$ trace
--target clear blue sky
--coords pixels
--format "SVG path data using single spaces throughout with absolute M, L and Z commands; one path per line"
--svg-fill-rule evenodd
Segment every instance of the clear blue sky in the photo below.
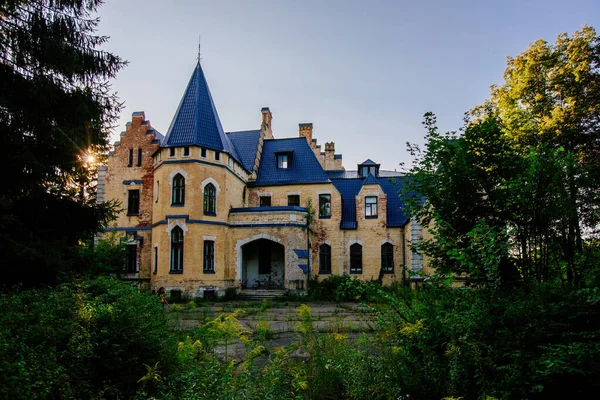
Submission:
M 276 138 L 298 136 L 298 122 L 314 122 L 314 135 L 323 146 L 326 141 L 334 141 L 347 169 L 355 169 L 357 163 L 369 158 L 382 164 L 382 169 L 396 169 L 399 163 L 412 160 L 406 151 L 405 142 L 422 143 L 424 132 L 421 123 L 423 114 L 428 111 L 436 112 L 441 131 L 456 130 L 461 126 L 463 113 L 488 98 L 490 85 L 501 82 L 507 56 L 516 56 L 539 37 L 553 43 L 559 32 L 572 33 L 584 24 L 600 29 L 600 0 L 528 0 L 480 1 L 328 0 L 171 0 L 108 0 L 100 9 L 100 33 L 112 37 L 105 48 L 130 62 L 112 85 L 126 105 L 113 137 L 114 142 L 133 111 L 143 110 L 155 128 L 165 134 L 196 62 L 198 34 L 202 34 L 202 65 L 225 131 L 259 129 L 260 107 L 269 106 L 273 114 L 273 129 Z

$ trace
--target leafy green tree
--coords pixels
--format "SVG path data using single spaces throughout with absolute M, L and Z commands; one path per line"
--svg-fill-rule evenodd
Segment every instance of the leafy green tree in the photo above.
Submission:
M 120 109 L 120 104 L 110 90 L 109 80 L 125 65 L 120 58 L 102 50 L 101 46 L 108 38 L 94 34 L 99 21 L 94 14 L 102 2 L 98 0 L 0 0 L 0 114 L 0 132 L 3 138 L 3 155 L 0 159 L 0 167 L 5 177 L 0 189 L 0 249 L 4 265 L 2 277 L 9 284 L 20 281 L 29 284 L 55 282 L 60 265 L 69 264 L 69 251 L 73 245 L 97 232 L 111 215 L 111 206 L 95 204 L 92 172 L 88 164 L 92 156 L 104 153 L 108 147 L 107 134 Z

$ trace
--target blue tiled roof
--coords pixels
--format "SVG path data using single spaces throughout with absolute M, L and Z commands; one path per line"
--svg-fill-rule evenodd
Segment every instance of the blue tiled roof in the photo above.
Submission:
M 379 184 L 383 191 L 387 196 L 387 209 L 386 218 L 388 227 L 399 227 L 405 225 L 408 220 L 408 218 L 404 212 L 404 206 L 398 193 L 401 189 L 403 184 L 403 178 L 399 173 L 395 172 L 395 177 L 385 176 L 374 177 L 371 173 L 366 179 L 358 177 L 355 171 L 327 171 L 327 175 L 330 177 L 333 184 L 340 193 L 342 197 L 342 219 L 340 225 L 341 229 L 357 229 L 356 206 L 355 196 L 356 197 L 364 184 Z M 392 172 L 386 171 L 389 175 Z
M 163 142 L 166 147 L 177 146 L 196 145 L 228 153 L 241 163 L 241 161 L 232 143 L 224 132 L 211 95 L 201 66 L 198 62 L 194 71 Z
M 278 139 L 265 140 L 263 145 L 261 161 L 255 186 L 262 186 L 292 184 L 315 183 L 328 183 L 329 179 L 308 144 L 305 138 L 299 136 L 298 138 Z M 290 162 L 288 168 L 277 168 L 277 164 L 276 153 L 288 152 L 293 149 L 293 154 Z
M 361 178 L 356 170 L 327 170 L 326 173 L 330 179 L 348 179 Z M 380 170 L 378 176 L 379 178 L 394 177 L 402 176 L 401 172 L 393 171 L 386 171 Z
M 260 135 L 260 130 L 249 130 L 251 131 L 228 132 L 227 135 L 233 144 L 240 158 L 242 166 L 249 172 L 253 171 Z
M 294 251 L 299 259 L 308 259 L 309 255 L 309 251 L 305 249 L 294 249 Z

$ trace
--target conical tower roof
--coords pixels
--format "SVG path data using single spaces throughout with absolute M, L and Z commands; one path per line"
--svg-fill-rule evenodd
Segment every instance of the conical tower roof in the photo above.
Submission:
M 230 140 L 224 132 L 200 63 L 198 61 L 163 142 L 164 147 L 185 146 L 195 145 L 228 153 L 239 162 L 239 156 Z

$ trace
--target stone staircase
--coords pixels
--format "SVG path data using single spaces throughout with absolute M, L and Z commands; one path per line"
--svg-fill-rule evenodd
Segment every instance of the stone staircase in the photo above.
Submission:
M 244 300 L 259 300 L 272 299 L 283 296 L 286 291 L 282 289 L 269 290 L 263 289 L 242 289 L 238 294 L 239 297 Z

